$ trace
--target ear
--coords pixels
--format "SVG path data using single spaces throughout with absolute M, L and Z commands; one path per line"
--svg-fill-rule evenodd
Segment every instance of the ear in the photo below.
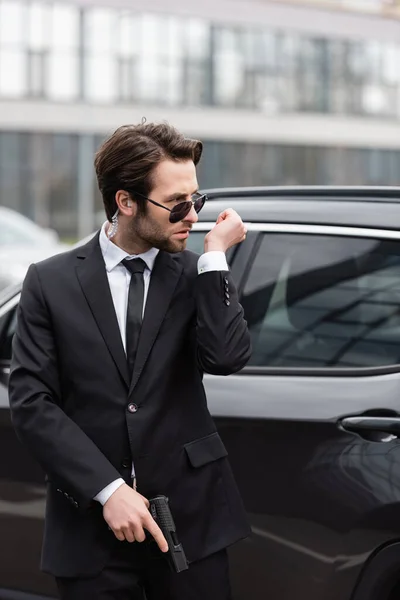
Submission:
M 120 214 L 131 217 L 135 214 L 136 210 L 136 204 L 132 200 L 128 192 L 122 190 L 117 191 L 115 198 L 116 202 L 119 209 Z

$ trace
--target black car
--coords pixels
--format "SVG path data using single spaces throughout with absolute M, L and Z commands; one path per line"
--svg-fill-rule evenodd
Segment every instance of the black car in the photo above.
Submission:
M 247 509 L 253 536 L 231 548 L 231 566 L 235 600 L 396 600 L 400 593 L 400 370 L 400 188 L 255 188 L 212 190 L 188 246 L 201 253 L 204 235 L 224 208 L 234 207 L 247 223 L 248 239 L 227 254 L 239 291 L 253 341 L 253 353 L 247 367 L 232 377 L 205 376 L 209 405 L 225 445 Z M 38 570 L 43 522 L 45 489 L 44 474 L 16 439 L 10 423 L 6 384 L 20 288 L 14 289 L 0 299 L 0 405 L 1 409 L 0 526 L 0 600 L 56 596 L 52 581 Z

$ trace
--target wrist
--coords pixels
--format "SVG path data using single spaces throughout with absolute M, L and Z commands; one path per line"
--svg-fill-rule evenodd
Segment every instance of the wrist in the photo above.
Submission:
M 101 496 L 97 497 L 98 501 L 102 504 L 104 508 L 109 501 L 110 501 L 113 496 L 114 498 L 116 494 L 126 483 L 121 479 L 114 482 L 108 486 L 101 492 Z
M 209 240 L 205 239 L 204 244 L 204 251 L 205 253 L 213 251 L 223 252 L 224 253 L 226 252 L 226 248 L 224 244 L 223 243 L 216 240 Z

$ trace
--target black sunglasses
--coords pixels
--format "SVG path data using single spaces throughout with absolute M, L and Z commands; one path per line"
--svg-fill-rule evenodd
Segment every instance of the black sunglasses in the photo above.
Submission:
M 166 210 L 170 212 L 169 221 L 172 223 L 176 223 L 184 219 L 189 213 L 192 207 L 193 207 L 196 213 L 199 213 L 203 207 L 207 199 L 207 195 L 205 194 L 196 193 L 192 195 L 191 200 L 180 202 L 171 209 L 137 192 L 127 190 L 133 195 L 137 195 L 145 199 L 151 203 Z

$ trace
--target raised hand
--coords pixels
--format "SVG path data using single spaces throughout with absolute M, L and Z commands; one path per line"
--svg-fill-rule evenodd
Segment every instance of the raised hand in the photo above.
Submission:
M 211 231 L 205 236 L 204 248 L 205 252 L 212 251 L 221 251 L 225 252 L 234 245 L 241 242 L 245 239 L 247 231 L 241 218 L 235 210 L 231 208 L 228 208 L 219 215 L 215 225 Z

